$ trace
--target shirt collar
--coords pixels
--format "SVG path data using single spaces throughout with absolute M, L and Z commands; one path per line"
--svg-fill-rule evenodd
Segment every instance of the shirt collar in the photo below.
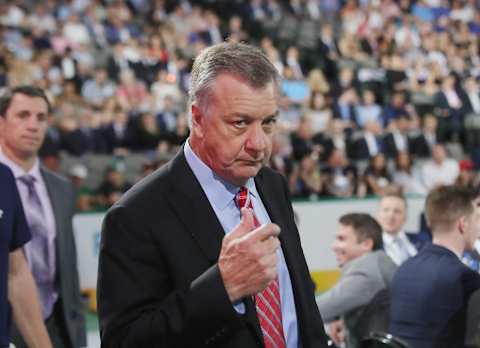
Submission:
M 219 209 L 224 210 L 234 199 L 240 188 L 237 186 L 230 183 L 219 176 L 196 155 L 189 144 L 189 139 L 185 142 L 184 149 L 184 153 L 187 162 L 199 182 L 209 201 Z M 244 186 L 249 190 L 253 197 L 258 197 L 258 195 L 253 178 L 250 178 Z
M 37 182 L 42 180 L 42 178 L 40 170 L 40 164 L 38 158 L 36 158 L 33 167 L 28 171 L 26 171 L 16 163 L 9 158 L 3 153 L 1 147 L 0 150 L 0 162 L 8 166 L 12 172 L 16 180 L 17 179 L 24 175 L 30 175 L 35 178 Z
M 383 234 L 382 233 L 384 243 L 389 244 L 393 243 L 395 239 L 405 239 L 406 237 L 405 231 L 404 230 L 400 230 L 397 234 L 393 235 L 384 231 Z

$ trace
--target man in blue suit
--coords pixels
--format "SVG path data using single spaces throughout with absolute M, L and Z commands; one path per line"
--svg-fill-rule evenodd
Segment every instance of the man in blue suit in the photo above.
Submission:
M 405 197 L 400 193 L 396 191 L 386 192 L 380 201 L 377 214 L 377 219 L 383 230 L 383 243 L 385 252 L 390 256 L 395 263 L 399 265 L 409 258 L 415 255 L 423 246 L 431 241 L 430 235 L 426 233 L 409 233 L 404 230 L 404 226 L 407 218 L 407 203 Z
M 13 310 L 13 316 L 20 331 L 24 337 L 29 347 L 52 347 L 42 319 L 40 305 L 38 299 L 36 286 L 21 248 L 24 244 L 30 240 L 30 231 L 28 227 L 12 173 L 6 166 L 0 164 L 0 286 L 0 348 L 9 347 L 9 333 L 10 303 Z
M 426 199 L 426 218 L 432 232 L 433 239 L 432 244 L 426 245 L 418 254 L 401 265 L 393 279 L 391 297 L 391 333 L 403 339 L 415 348 L 443 347 L 447 348 L 464 347 L 466 307 L 470 296 L 475 290 L 480 288 L 480 275 L 464 265 L 460 259 L 465 250 L 471 250 L 480 233 L 480 208 L 474 202 L 476 194 L 465 188 L 446 186 L 433 189 Z

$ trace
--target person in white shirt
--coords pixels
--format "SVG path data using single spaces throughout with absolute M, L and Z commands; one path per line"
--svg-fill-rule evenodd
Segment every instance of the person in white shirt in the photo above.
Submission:
M 436 143 L 432 148 L 432 159 L 426 162 L 421 169 L 421 179 L 426 190 L 429 191 L 436 187 L 446 185 L 453 185 L 457 180 L 459 173 L 459 165 L 457 161 L 447 157 L 447 153 L 444 145 Z

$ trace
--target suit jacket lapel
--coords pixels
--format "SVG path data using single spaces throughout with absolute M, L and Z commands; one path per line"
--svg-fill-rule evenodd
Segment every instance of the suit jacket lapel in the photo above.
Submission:
M 287 262 L 287 266 L 289 266 L 291 258 L 291 250 L 289 241 L 290 235 L 287 231 L 287 226 L 285 213 L 281 209 L 281 205 L 276 202 L 283 202 L 285 199 L 279 196 L 278 187 L 274 187 L 272 184 L 272 180 L 264 177 L 264 172 L 261 170 L 255 179 L 257 189 L 261 197 L 263 203 L 266 209 L 272 222 L 273 222 L 280 226 L 281 230 L 279 238 L 281 243 L 282 250 Z
M 298 244 L 295 234 L 288 230 L 288 211 L 282 210 L 282 205 L 289 204 L 283 196 L 283 191 L 279 191 L 278 186 L 274 186 L 272 180 L 265 175 L 265 171 L 261 170 L 255 179 L 256 187 L 266 208 L 272 222 L 276 223 L 281 229 L 279 237 L 283 254 L 284 255 L 291 282 L 296 310 L 297 313 L 305 313 L 306 309 L 302 307 L 299 296 L 302 292 L 300 288 L 303 281 L 299 269 L 299 265 L 296 260 L 299 251 L 295 249 Z M 301 315 L 297 315 L 299 342 L 303 340 L 305 324 Z
M 191 169 L 187 163 L 182 149 L 172 161 L 169 169 L 172 182 L 172 193 L 168 198 L 174 209 L 185 226 L 191 235 L 212 265 L 218 262 L 218 258 L 220 253 L 222 242 L 225 233 L 222 226 L 201 187 Z M 259 341 L 262 342 L 263 338 L 257 316 L 255 306 L 251 298 L 245 298 L 244 300 L 246 307 L 245 321 L 250 328 L 256 335 Z
M 188 164 L 187 163 L 182 149 L 170 164 L 170 177 L 172 181 L 172 189 L 174 192 L 168 197 L 173 207 L 193 238 L 195 239 L 201 249 L 212 264 L 217 262 L 221 247 L 222 240 L 225 234 L 221 225 L 206 196 Z
M 63 249 L 58 247 L 64 243 L 64 237 L 62 232 L 64 228 L 63 223 L 64 219 L 62 217 L 64 211 L 61 206 L 64 201 L 64 197 L 62 197 L 62 192 L 58 188 L 58 183 L 55 182 L 55 178 L 48 171 L 41 167 L 41 173 L 46 185 L 47 190 L 53 212 L 55 222 L 56 234 L 56 265 L 57 269 L 62 266 L 61 258 L 62 260 L 61 250 Z

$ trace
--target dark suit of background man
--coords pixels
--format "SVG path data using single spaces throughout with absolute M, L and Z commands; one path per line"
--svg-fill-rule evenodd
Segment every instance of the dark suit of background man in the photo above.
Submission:
M 267 313 L 257 307 L 264 303 L 262 296 L 274 286 L 280 295 L 271 307 L 279 309 L 271 323 L 281 322 L 275 335 L 277 347 L 302 348 L 327 347 L 322 321 L 314 297 L 314 289 L 302 250 L 286 183 L 283 177 L 264 166 L 271 154 L 272 138 L 277 117 L 278 74 L 266 57 L 258 49 L 242 44 L 223 43 L 204 50 L 196 59 L 193 67 L 190 92 L 192 117 L 191 136 L 174 159 L 135 186 L 108 212 L 103 226 L 99 265 L 98 300 L 102 346 L 106 348 L 179 347 L 214 347 L 237 348 L 272 347 L 264 318 Z
M 72 348 L 85 346 L 85 325 L 79 287 L 75 247 L 71 220 L 74 212 L 74 197 L 72 185 L 64 179 L 42 167 L 38 161 L 37 153 L 44 139 L 47 127 L 47 119 L 50 107 L 48 100 L 42 90 L 32 86 L 20 86 L 6 93 L 0 100 L 0 128 L 2 135 L 0 139 L 1 150 L 0 161 L 8 166 L 14 174 L 32 236 L 32 240 L 24 246 L 24 250 L 38 289 L 43 315 L 48 332 L 55 348 Z M 25 347 L 25 344 L 15 329 L 11 339 L 18 348 Z
M 480 207 L 473 204 L 475 197 L 471 189 L 449 186 L 433 189 L 426 198 L 426 218 L 432 232 L 433 242 L 421 249 L 416 256 L 405 261 L 398 269 L 393 279 L 391 295 L 391 333 L 406 341 L 414 348 L 449 348 L 464 347 L 464 342 L 466 327 L 466 311 L 469 298 L 475 290 L 480 288 L 480 275 L 463 264 L 460 259 L 464 251 L 472 249 L 476 239 L 480 236 Z
M 467 324 L 465 337 L 465 341 L 466 345 L 470 348 L 480 348 L 480 289 L 477 289 L 471 296 L 468 304 L 467 315 Z
M 30 240 L 31 236 L 16 186 L 14 176 L 8 168 L 0 163 L 0 276 L 0 347 L 4 348 L 9 346 L 10 340 L 9 328 L 12 311 L 14 320 L 31 348 L 50 348 L 51 344 L 43 320 L 34 280 L 28 266 L 21 248 L 26 243 Z

